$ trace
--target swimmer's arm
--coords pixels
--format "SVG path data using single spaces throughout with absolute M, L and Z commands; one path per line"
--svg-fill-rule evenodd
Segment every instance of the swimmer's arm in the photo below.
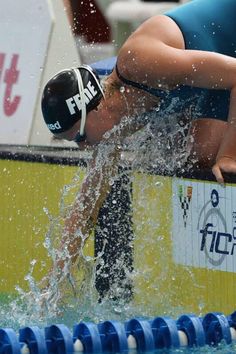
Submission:
M 230 105 L 229 112 L 228 125 L 222 141 L 216 158 L 216 162 L 212 169 L 214 176 L 215 174 L 216 180 L 223 185 L 224 181 L 223 172 L 232 173 L 236 174 L 236 86 L 231 90 Z
M 173 49 L 173 55 L 176 53 L 176 65 L 177 73 L 173 70 L 172 74 L 174 79 L 173 84 L 186 84 L 192 86 L 213 89 L 223 89 L 230 90 L 230 103 L 228 119 L 228 125 L 220 146 L 212 171 L 217 181 L 223 185 L 224 181 L 223 172 L 232 173 L 236 173 L 236 59 L 231 57 L 212 52 L 180 50 Z M 172 50 L 168 49 L 168 53 L 171 54 Z M 172 65 L 175 67 L 174 62 Z
M 74 203 L 65 219 L 65 224 L 60 244 L 59 249 L 56 253 L 56 258 L 48 275 L 42 281 L 42 303 L 46 300 L 49 293 L 50 297 L 53 290 L 50 283 L 56 279 L 58 283 L 61 282 L 70 275 L 71 268 L 81 253 L 81 249 L 85 241 L 89 236 L 95 225 L 98 217 L 99 210 L 105 200 L 110 188 L 109 182 L 111 177 L 116 174 L 117 166 L 116 161 L 119 155 L 118 150 L 114 149 L 109 156 L 109 165 L 104 162 L 101 168 L 95 168 L 97 157 L 97 151 L 94 152 L 92 161 L 90 161 L 89 172 L 84 180 Z
M 121 57 L 118 61 L 121 71 L 124 69 L 128 75 L 129 79 L 140 82 L 146 82 L 146 84 L 154 87 L 161 85 L 173 88 L 179 85 L 186 85 L 203 88 L 212 89 L 225 89 L 231 91 L 229 116 L 228 117 L 228 126 L 217 156 L 217 162 L 213 169 L 215 175 L 218 182 L 224 181 L 221 171 L 236 173 L 236 82 L 236 59 L 228 56 L 217 53 L 204 51 L 179 49 L 169 46 L 157 40 L 155 44 L 142 38 L 142 44 L 137 42 L 134 46 L 130 56 L 124 55 L 126 58 L 126 70 L 124 67 L 124 62 Z M 124 53 L 124 49 L 120 54 Z
M 65 220 L 65 227 L 62 239 L 62 249 L 67 246 L 68 255 L 72 264 L 74 263 L 79 255 L 81 246 L 82 236 L 84 240 L 89 236 L 96 223 L 99 211 L 110 190 L 110 179 L 117 174 L 117 161 L 120 155 L 119 150 L 115 148 L 109 155 L 109 161 L 104 163 L 101 168 L 95 166 L 97 159 L 97 152 L 94 153 L 89 169 L 90 173 L 88 173 L 83 182 L 79 193 L 78 194 L 69 214 Z M 57 267 L 62 270 L 67 259 L 59 259 L 57 263 Z
M 169 46 L 158 40 L 152 41 L 144 36 L 140 36 L 132 42 L 127 42 L 121 51 L 117 61 L 119 69 L 123 75 L 129 79 L 154 87 L 158 88 L 161 84 L 166 85 L 172 88 L 177 85 L 187 85 L 197 87 L 212 89 L 226 89 L 230 90 L 236 86 L 236 59 L 228 56 L 217 53 L 205 51 L 180 49 Z M 127 49 L 132 48 L 132 50 Z
M 216 159 L 216 162 L 212 170 L 218 182 L 222 184 L 224 181 L 223 172 L 236 173 L 236 59 L 234 58 L 216 53 L 200 51 L 174 50 L 177 54 L 176 55 L 177 68 L 180 72 L 175 75 L 175 71 L 172 73 L 175 78 L 174 84 L 186 84 L 191 86 L 212 89 L 223 89 L 230 90 L 230 103 L 228 119 L 228 125 L 220 146 Z

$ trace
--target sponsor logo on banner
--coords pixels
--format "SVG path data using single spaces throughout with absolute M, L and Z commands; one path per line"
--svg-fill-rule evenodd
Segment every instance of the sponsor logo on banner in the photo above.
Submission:
M 190 186 L 184 187 L 186 186 L 180 185 L 179 184 L 178 190 L 178 194 L 180 202 L 181 207 L 183 211 L 183 216 L 184 226 L 186 227 L 187 220 L 189 207 L 192 196 L 192 187 Z
M 8 60 L 6 53 L 0 53 L 0 85 L 3 86 L 4 84 L 4 91 L 1 104 L 2 105 L 5 116 L 9 117 L 15 114 L 19 105 L 21 98 L 19 95 L 14 95 L 13 93 L 13 89 L 14 85 L 18 83 L 20 71 L 16 68 L 18 67 L 19 54 L 13 54 L 12 53 L 10 62 L 9 67 L 5 67 L 4 63 Z
M 236 265 L 234 261 L 236 254 L 236 186 L 227 186 L 223 188 L 213 183 L 197 182 L 193 181 L 173 179 L 173 225 L 172 230 L 174 257 L 177 263 L 193 266 L 220 270 L 232 272 L 236 272 Z
M 236 229 L 234 225 L 231 232 L 228 231 L 226 218 L 223 214 L 220 208 L 220 197 L 218 192 L 214 189 L 211 191 L 210 202 L 209 204 L 207 201 L 200 212 L 197 228 L 199 230 L 201 242 L 200 251 L 205 253 L 206 256 L 210 263 L 216 266 L 221 265 L 227 255 L 234 255 L 236 242 Z M 212 218 L 213 216 L 218 221 L 217 225 L 212 222 Z M 212 256 L 218 253 L 218 259 Z M 208 204 L 211 207 L 207 208 Z M 205 209 L 208 209 L 205 213 Z M 235 214 L 234 210 L 232 214 Z
M 53 21 L 48 1 L 46 0 L 38 0 L 37 3 L 25 0 L 17 1 L 9 0 L 1 3 L 0 20 L 0 32 L 3 34 L 0 38 L 0 122 L 1 126 L 0 135 L 0 144 L 28 144 L 36 108 L 38 103 L 40 82 L 42 78 L 42 68 L 44 67 Z

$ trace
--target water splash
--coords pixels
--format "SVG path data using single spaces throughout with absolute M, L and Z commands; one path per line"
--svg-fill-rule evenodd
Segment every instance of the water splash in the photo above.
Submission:
M 77 185 L 81 182 L 79 170 L 71 183 L 63 188 L 58 216 L 51 215 L 49 210 L 44 209 L 49 221 L 49 228 L 44 240 L 44 244 L 52 263 L 52 271 L 39 282 L 34 279 L 33 273 L 35 262 L 31 263 L 29 273 L 24 279 L 28 282 L 29 292 L 17 287 L 18 297 L 5 308 L 1 309 L 1 319 L 5 313 L 10 314 L 11 321 L 6 324 L 16 328 L 31 324 L 35 324 L 44 326 L 57 320 L 69 324 L 82 320 L 90 320 L 96 322 L 107 319 L 115 319 L 124 320 L 133 316 L 151 316 L 156 315 L 158 306 L 165 309 L 170 316 L 181 312 L 182 308 L 177 306 L 170 309 L 169 305 L 175 295 L 175 275 L 172 270 L 171 283 L 167 287 L 169 294 L 164 298 L 159 296 L 162 292 L 162 287 L 171 273 L 165 261 L 165 247 L 164 236 L 159 232 L 160 221 L 151 219 L 143 220 L 141 212 L 136 230 L 141 233 L 146 222 L 153 235 L 158 232 L 158 239 L 152 240 L 148 234 L 143 234 L 143 240 L 138 251 L 141 256 L 145 247 L 159 247 L 161 256 L 158 260 L 153 260 L 152 265 L 144 264 L 143 269 L 134 270 L 127 266 L 125 257 L 120 257 L 114 269 L 124 268 L 124 276 L 121 281 L 115 273 L 113 279 L 114 283 L 111 288 L 104 296 L 102 302 L 96 287 L 96 276 L 106 276 L 106 267 L 103 257 L 107 245 L 106 237 L 107 229 L 100 230 L 104 235 L 104 243 L 101 251 L 96 257 L 87 255 L 85 251 L 86 237 L 78 231 L 76 236 L 81 238 L 80 258 L 73 266 L 68 251 L 68 245 L 61 249 L 61 236 L 64 231 L 64 218 L 72 208 L 72 204 L 68 202 L 68 194 L 73 193 L 80 201 L 80 192 Z M 88 166 L 87 175 L 91 178 L 96 173 L 100 172 L 100 177 L 91 192 L 95 201 L 99 196 L 101 184 L 103 183 L 102 174 L 104 168 L 112 168 L 114 148 L 121 156 L 120 164 L 124 175 L 133 170 L 145 173 L 158 171 L 172 174 L 175 168 L 185 163 L 186 157 L 185 150 L 187 134 L 188 117 L 179 124 L 174 124 L 160 114 L 159 107 L 151 113 L 142 115 L 141 119 L 147 122 L 146 126 L 140 131 L 122 140 L 123 132 L 131 129 L 137 118 L 124 117 L 120 125 L 105 134 L 105 141 L 99 146 L 95 163 Z M 124 289 L 129 289 L 141 276 L 157 297 L 147 305 L 147 300 L 143 298 L 143 304 L 136 305 L 132 300 L 132 294 L 125 294 Z M 158 263 L 165 265 L 161 270 L 154 285 L 149 283 L 149 276 L 152 267 L 157 267 Z M 112 187 L 121 175 L 117 168 L 110 177 L 108 183 Z M 147 208 L 146 201 L 141 195 L 145 195 L 145 183 L 136 208 Z M 53 266 L 58 259 L 64 259 L 65 263 L 61 275 Z M 163 182 L 155 182 L 155 188 L 163 189 Z M 191 270 L 186 270 L 184 277 L 193 277 Z M 113 205 L 114 210 L 120 207 L 114 198 Z M 78 204 L 78 210 L 83 210 L 84 206 L 82 202 Z M 177 119 L 173 111 L 174 107 L 170 107 L 170 113 Z M 130 193 L 129 186 L 124 184 L 124 188 Z M 132 248 L 133 240 L 129 239 Z M 131 183 L 134 176 L 130 175 Z M 158 113 L 160 118 L 156 119 Z M 122 228 L 123 224 L 117 226 Z

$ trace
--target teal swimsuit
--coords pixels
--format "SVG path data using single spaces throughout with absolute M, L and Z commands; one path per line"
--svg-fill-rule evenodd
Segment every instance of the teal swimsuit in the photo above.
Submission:
M 183 5 L 176 8 L 164 14 L 174 20 L 181 30 L 184 37 L 186 49 L 209 51 L 215 52 L 227 55 L 232 57 L 236 57 L 236 0 L 193 0 Z M 122 77 L 118 72 L 119 78 L 126 83 L 144 90 L 162 98 L 162 104 L 161 109 L 162 113 L 168 112 L 168 107 L 173 106 L 173 99 L 175 103 L 175 109 L 180 113 L 191 106 L 191 115 L 192 119 L 203 118 L 212 118 L 224 120 L 226 121 L 228 116 L 230 93 L 228 90 L 214 90 L 197 88 L 186 86 L 182 86 L 175 90 L 173 90 L 168 93 L 160 90 L 135 83 Z

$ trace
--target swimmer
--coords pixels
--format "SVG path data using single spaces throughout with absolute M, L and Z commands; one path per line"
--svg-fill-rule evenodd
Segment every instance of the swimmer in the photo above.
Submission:
M 147 124 L 146 120 L 141 121 L 142 114 L 158 107 L 162 114 L 168 114 L 168 107 L 174 98 L 179 97 L 177 110 L 184 113 L 185 108 L 191 108 L 191 117 L 188 129 L 190 137 L 188 147 L 192 155 L 201 165 L 211 167 L 217 181 L 224 184 L 223 172 L 236 173 L 236 20 L 236 0 L 193 0 L 162 15 L 154 16 L 143 23 L 126 41 L 119 52 L 114 70 L 101 85 L 95 72 L 87 65 L 62 71 L 56 74 L 45 86 L 42 98 L 42 110 L 44 119 L 49 129 L 56 138 L 74 141 L 82 148 L 88 145 L 94 146 L 107 139 L 105 133 L 119 125 L 123 117 L 137 117 L 136 121 L 120 130 L 119 137 L 112 133 L 110 137 L 114 143 L 116 137 L 119 141 L 132 134 Z M 109 190 L 109 177 L 115 174 L 119 156 L 115 147 L 111 154 L 109 167 L 87 176 L 82 185 L 80 195 L 66 221 L 65 243 L 80 228 L 82 234 L 88 234 L 88 231 L 96 221 L 98 211 Z M 78 256 L 78 236 L 69 240 L 69 252 L 73 259 Z M 92 187 L 97 185 L 102 176 L 102 182 L 97 199 Z M 93 165 L 96 158 L 94 153 Z

